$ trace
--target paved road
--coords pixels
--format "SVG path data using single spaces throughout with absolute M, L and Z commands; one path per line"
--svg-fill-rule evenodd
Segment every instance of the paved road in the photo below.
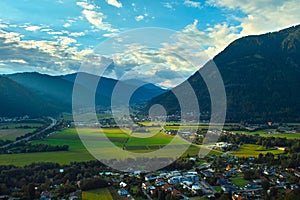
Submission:
M 0 148 L 7 148 L 12 145 L 14 145 L 23 141 L 28 141 L 33 138 L 33 137 L 42 133 L 52 128 L 57 124 L 57 120 L 51 117 L 47 117 L 51 120 L 51 124 L 49 126 L 42 130 L 37 132 L 37 133 L 34 134 L 29 136 L 16 141 L 12 143 L 7 144 L 1 147 Z

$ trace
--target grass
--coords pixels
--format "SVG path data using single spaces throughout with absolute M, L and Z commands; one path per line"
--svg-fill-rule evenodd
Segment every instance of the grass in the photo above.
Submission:
M 235 133 L 242 133 L 252 135 L 257 134 L 261 136 L 262 137 L 279 137 L 284 138 L 284 137 L 288 139 L 300 139 L 300 133 L 283 133 L 269 134 L 269 132 L 275 131 L 277 130 L 271 129 L 268 129 L 264 130 L 251 132 L 239 131 L 232 131 Z
M 274 149 L 267 149 L 259 145 L 249 144 L 244 144 L 237 150 L 232 152 L 231 154 L 236 156 L 243 157 L 258 157 L 258 156 L 260 153 L 265 154 L 269 152 L 275 155 L 282 154 L 283 152 L 282 150 Z
M 82 200 L 113 200 L 113 198 L 108 188 L 103 188 L 99 189 L 93 190 L 82 192 Z
M 222 191 L 221 186 L 215 186 L 214 188 L 217 192 L 221 192 Z
M 43 124 L 41 123 L 23 123 L 13 122 L 15 123 L 10 122 L 8 123 L 0 123 L 0 129 L 6 128 L 10 129 L 14 129 L 22 126 L 27 126 L 33 128 L 37 128 L 43 126 Z
M 3 140 L 8 140 L 15 141 L 17 137 L 23 136 L 24 135 L 28 133 L 34 132 L 37 129 L 33 128 L 25 128 L 27 129 L 21 128 L 13 128 L 11 129 L 1 129 L 0 132 L 0 139 Z
M 12 122 L 8 122 L 6 123 L 0 123 L 0 140 L 10 140 L 15 141 L 17 137 L 23 136 L 24 135 L 28 133 L 34 132 L 35 130 L 44 125 L 41 123 L 26 123 Z M 26 127 L 28 128 L 23 128 Z
M 82 143 L 75 129 L 71 128 L 72 129 L 66 129 L 59 132 L 53 134 L 45 139 L 38 140 L 31 142 L 34 144 L 64 145 L 69 145 L 69 151 L 55 152 L 41 152 L 37 153 L 15 154 L 4 154 L 0 155 L 0 165 L 4 165 L 13 164 L 19 166 L 30 164 L 34 162 L 56 162 L 62 164 L 67 164 L 71 162 L 76 162 L 94 160 L 96 159 L 87 151 L 85 147 Z M 117 146 L 121 147 L 125 141 L 126 147 L 132 148 L 131 150 L 137 153 L 144 153 L 155 150 L 162 146 L 168 144 L 172 140 L 172 136 L 167 135 L 163 133 L 159 133 L 154 136 L 150 138 L 135 138 L 131 137 L 118 129 L 104 129 L 105 134 L 100 132 L 98 129 L 89 128 L 81 129 L 82 134 L 92 141 L 96 138 L 96 135 L 101 137 L 108 136 L 111 141 Z M 122 158 L 122 155 L 116 155 L 114 151 L 105 142 L 95 143 L 101 151 L 103 153 L 115 158 L 120 159 Z M 185 155 L 195 156 L 198 154 L 200 146 L 191 145 L 189 149 L 183 154 Z M 162 156 L 166 157 L 170 156 L 174 152 L 170 152 Z M 180 145 L 180 141 L 176 141 L 174 144 L 174 148 L 176 148 L 176 145 Z M 218 152 L 210 152 L 214 154 L 218 154 Z M 127 142 L 126 141 L 129 138 L 130 138 Z M 101 147 L 99 148 L 99 143 Z
M 233 177 L 235 178 L 231 178 L 231 182 L 235 185 L 241 188 L 246 186 L 246 185 L 250 182 L 246 180 L 242 177 Z

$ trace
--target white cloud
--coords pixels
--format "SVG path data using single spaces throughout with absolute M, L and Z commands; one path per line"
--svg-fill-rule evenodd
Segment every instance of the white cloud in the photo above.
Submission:
M 107 23 L 109 22 L 105 22 L 102 20 L 108 18 L 101 12 L 99 12 L 95 11 L 95 9 L 99 8 L 91 4 L 89 4 L 85 2 L 77 2 L 77 5 L 83 8 L 82 14 L 86 19 L 86 20 L 98 29 L 110 32 L 117 32 L 118 30 L 119 29 L 112 28 L 111 24 Z
M 42 32 L 49 32 L 54 30 L 50 28 L 49 28 L 44 28 L 39 30 Z
M 39 26 L 29 26 L 24 29 L 28 31 L 34 32 L 41 29 L 43 27 Z
M 171 3 L 169 2 L 166 2 L 162 3 L 163 6 L 169 9 L 173 9 L 173 7 Z
M 77 41 L 75 39 L 63 36 L 60 36 L 58 40 L 60 45 L 65 46 L 67 46 L 71 44 L 72 43 L 76 43 Z
M 85 33 L 83 32 L 73 32 L 69 34 L 69 36 L 76 37 L 80 37 L 85 35 Z
M 127 45 L 127 49 L 122 50 L 123 53 L 110 57 L 114 60 L 115 66 L 110 74 L 114 74 L 115 78 L 119 78 L 126 74 L 126 79 L 136 78 L 149 81 L 164 87 L 173 87 L 180 83 L 190 76 L 203 65 L 226 47 L 232 41 L 239 37 L 238 28 L 225 23 L 221 24 L 216 24 L 215 26 L 202 30 L 198 30 L 198 20 L 194 20 L 192 24 L 187 25 L 183 30 L 175 34 L 170 40 L 165 42 L 161 48 L 156 50 L 150 51 L 145 50 L 145 47 L 137 43 L 131 43 Z
M 86 19 L 97 28 L 103 30 L 111 32 L 117 32 L 118 30 L 119 29 L 112 28 L 111 24 L 108 23 L 103 21 L 106 17 L 103 13 L 89 10 L 83 10 L 82 12 Z
M 71 26 L 71 24 L 70 23 L 66 23 L 62 26 L 66 28 Z
M 103 34 L 103 37 L 114 37 L 118 35 L 118 33 L 113 33 L 115 32 L 111 33 L 107 33 Z
M 7 28 L 8 26 L 8 25 L 0 23 L 0 28 Z
M 94 10 L 96 8 L 95 5 L 91 4 L 89 4 L 86 2 L 77 2 L 76 4 L 84 9 L 89 10 Z
M 207 2 L 211 5 L 219 7 L 225 9 L 237 9 L 243 12 L 246 16 L 246 17 L 239 19 L 240 23 L 241 29 L 242 27 L 241 36 L 253 34 L 260 34 L 272 31 L 275 31 L 289 27 L 300 23 L 300 8 L 298 0 L 286 0 L 282 1 L 266 0 L 254 0 L 256 1 L 248 0 L 238 0 L 240 1 L 232 0 L 210 0 Z
M 106 0 L 106 1 L 108 4 L 118 8 L 121 8 L 122 7 L 122 3 L 117 1 L 118 0 Z
M 184 0 L 184 5 L 188 7 L 199 8 L 201 8 L 201 3 L 196 1 L 188 0 Z
M 45 73 L 54 74 L 69 73 L 73 72 L 79 68 L 81 62 L 85 56 L 91 54 L 92 50 L 88 49 L 84 50 L 78 50 L 75 46 L 76 40 L 68 37 L 62 36 L 57 36 L 57 41 L 35 40 L 22 40 L 22 35 L 18 33 L 12 32 L 6 32 L 0 30 L 0 57 L 1 63 L 15 71 L 37 71 Z M 22 64 L 22 67 L 18 66 Z
M 64 25 L 63 26 L 63 27 L 68 28 L 69 27 L 79 19 L 77 18 L 73 18 L 75 19 L 68 19 Z
M 136 22 L 137 21 L 140 21 L 144 19 L 144 16 L 143 15 L 139 15 L 135 17 Z
M 21 59 L 13 59 L 9 60 L 3 60 L 3 62 L 8 63 L 24 64 L 28 64 L 25 60 Z
M 52 35 L 63 35 L 63 32 L 59 31 L 50 31 L 48 32 L 47 33 L 47 34 Z

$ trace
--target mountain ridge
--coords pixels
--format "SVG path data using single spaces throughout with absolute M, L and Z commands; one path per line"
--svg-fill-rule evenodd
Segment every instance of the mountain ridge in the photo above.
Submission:
M 226 120 L 235 122 L 244 121 L 300 121 L 299 110 L 300 112 L 300 56 L 300 25 L 298 25 L 276 32 L 261 35 L 247 36 L 236 40 L 229 45 L 221 52 L 212 59 L 214 61 L 219 70 L 224 82 L 227 98 L 227 116 Z M 193 88 L 198 98 L 202 111 L 210 112 L 210 100 L 208 91 L 200 73 L 196 72 L 187 80 Z M 161 104 L 165 106 L 168 113 L 176 113 L 180 110 L 172 91 L 170 91 L 154 98 L 147 103 L 146 110 L 152 105 L 157 104 Z M 180 90 L 181 84 L 171 90 Z M 205 64 L 200 70 L 206 67 Z
M 18 110 L 20 109 L 20 115 L 28 114 L 29 115 L 51 115 L 63 112 L 72 112 L 72 102 L 73 88 L 77 74 L 78 73 L 57 76 L 53 76 L 36 72 L 25 72 L 23 73 L 7 74 L 2 76 L 1 82 L 5 82 L 5 87 L 9 88 L 11 84 L 15 88 L 14 92 L 17 94 L 19 93 L 25 95 L 31 93 L 27 96 L 34 96 L 35 100 L 26 100 L 28 103 L 27 107 L 36 108 L 38 109 L 27 110 L 21 109 L 17 106 L 11 107 L 10 111 L 0 111 L 0 116 L 10 115 L 18 115 Z M 88 73 L 83 73 L 80 77 L 81 82 L 77 82 L 81 96 L 95 96 L 96 107 L 107 108 L 110 106 L 112 93 L 116 84 L 119 83 L 121 89 L 120 98 L 126 95 L 126 91 L 135 87 L 135 86 L 112 79 L 103 77 L 99 77 Z M 153 97 L 164 92 L 164 90 L 156 86 L 152 86 L 152 88 L 144 87 L 142 86 L 135 91 L 130 102 L 132 104 L 142 103 L 145 101 L 149 100 Z M 21 96 L 14 95 L 13 93 L 9 93 L 9 99 L 13 99 L 21 105 L 23 105 Z M 91 85 L 93 80 L 100 80 L 95 94 L 93 95 L 90 87 L 96 87 Z M 9 101 L 7 101 L 1 105 L 9 104 Z M 2 88 L 0 93 L 4 91 L 6 88 Z M 18 91 L 18 89 L 18 88 L 27 92 Z

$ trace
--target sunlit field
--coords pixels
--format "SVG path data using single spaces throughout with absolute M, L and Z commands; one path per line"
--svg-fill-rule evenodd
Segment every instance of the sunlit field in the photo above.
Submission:
M 4 154 L 0 155 L 0 164 L 12 164 L 20 166 L 36 162 L 56 162 L 62 164 L 67 164 L 71 162 L 75 162 L 86 161 L 95 159 L 86 149 L 79 137 L 75 128 L 69 128 L 50 135 L 47 139 L 38 140 L 31 142 L 34 144 L 64 145 L 69 145 L 69 151 L 53 152 L 32 153 L 20 154 Z M 103 137 L 107 136 L 113 144 L 120 148 L 126 145 L 126 150 L 135 152 L 136 153 L 145 153 L 159 149 L 171 142 L 173 140 L 173 136 L 168 135 L 164 133 L 159 132 L 152 137 L 146 138 L 131 137 L 130 134 L 125 134 L 122 130 L 115 128 L 102 129 L 102 133 L 99 129 L 91 128 L 82 128 L 79 132 L 92 140 L 99 137 Z M 100 150 L 107 155 L 113 158 L 121 159 L 123 155 L 116 155 L 109 145 L 102 143 L 98 145 Z M 191 145 L 190 148 L 182 155 L 187 155 L 194 156 L 198 155 L 201 146 Z M 211 151 L 210 154 L 220 155 L 220 152 L 216 151 Z M 173 144 L 178 145 L 182 143 L 178 140 Z M 170 151 L 170 155 L 167 154 L 163 155 L 167 157 L 173 154 Z

